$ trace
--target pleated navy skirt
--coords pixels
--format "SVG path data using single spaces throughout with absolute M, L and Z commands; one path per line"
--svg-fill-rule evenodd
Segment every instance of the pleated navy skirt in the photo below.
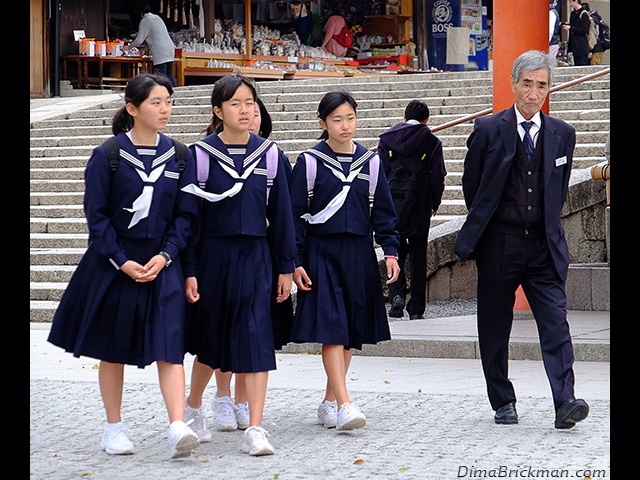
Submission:
M 121 271 L 117 269 L 90 244 L 68 284 L 54 315 L 48 341 L 77 357 L 84 356 L 115 363 L 133 365 L 143 368 L 155 361 L 164 361 L 177 364 L 183 364 L 185 349 L 185 283 L 179 259 L 175 259 L 171 266 L 162 270 L 154 282 L 138 283 Z M 153 239 L 119 239 L 129 257 L 143 264 L 160 251 L 164 243 L 163 238 Z
M 200 297 L 197 302 L 187 305 L 187 348 L 190 353 L 198 356 L 198 360 L 212 368 L 235 373 L 247 373 L 276 370 L 274 339 L 270 314 L 272 299 L 272 257 L 266 237 L 233 236 L 216 238 L 201 238 L 197 261 L 197 278 Z
M 379 267 L 372 241 L 369 237 L 346 234 L 307 236 L 303 264 L 312 282 L 312 290 L 308 292 L 298 290 L 296 307 L 291 334 L 291 341 L 299 343 L 314 342 L 325 344 L 338 344 L 348 348 L 361 349 L 363 344 L 374 344 L 391 338 L 382 287 Z

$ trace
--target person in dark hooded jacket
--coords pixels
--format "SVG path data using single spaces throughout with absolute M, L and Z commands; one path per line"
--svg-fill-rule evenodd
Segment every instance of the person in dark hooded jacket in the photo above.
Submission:
M 430 113 L 427 103 L 413 99 L 405 108 L 404 121 L 395 125 L 380 135 L 377 151 L 392 191 L 397 210 L 408 209 L 407 213 L 398 210 L 398 220 L 396 228 L 400 234 L 400 245 L 398 250 L 400 273 L 397 281 L 388 285 L 391 306 L 388 313 L 390 317 L 403 318 L 405 304 L 410 319 L 423 319 L 426 306 L 427 261 L 427 249 L 430 219 L 439 208 L 444 190 L 444 180 L 447 173 L 444 163 L 442 143 L 427 125 Z M 409 188 L 404 192 L 394 192 L 394 178 L 405 177 L 410 169 L 413 173 L 407 174 L 416 180 L 406 183 Z M 409 262 L 410 290 L 403 269 L 408 256 Z M 398 199 L 404 195 L 411 197 L 403 201 Z M 406 299 L 409 289 L 411 294 L 407 304 Z M 399 164 L 407 168 L 398 170 Z

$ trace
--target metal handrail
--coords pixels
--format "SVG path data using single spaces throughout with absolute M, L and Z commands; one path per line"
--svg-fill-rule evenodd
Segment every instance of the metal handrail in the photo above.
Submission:
M 489 108 L 473 114 L 470 114 L 460 118 L 431 128 L 431 132 L 436 132 L 453 126 L 473 120 L 478 117 L 492 113 L 493 108 Z M 552 93 L 596 78 L 610 73 L 610 67 L 609 67 L 602 70 L 568 82 L 550 88 L 550 93 Z

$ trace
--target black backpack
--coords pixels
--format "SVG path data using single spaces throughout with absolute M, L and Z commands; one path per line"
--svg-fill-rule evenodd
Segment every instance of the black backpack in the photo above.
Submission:
M 610 28 L 607 22 L 602 18 L 598 12 L 592 12 L 592 17 L 598 28 L 598 36 L 602 43 L 604 50 L 610 50 Z
M 419 162 L 412 162 L 408 166 L 404 165 L 399 161 L 393 161 L 394 152 L 389 149 L 388 154 L 391 167 L 387 179 L 393 200 L 397 215 L 396 228 L 401 235 L 405 237 L 416 236 L 421 230 L 425 222 L 424 217 L 425 213 L 421 212 L 422 208 L 418 198 L 420 194 L 418 186 L 420 182 L 418 180 L 420 174 L 426 163 L 426 153 L 423 154 Z
M 120 159 L 119 150 L 120 148 L 115 136 L 114 136 L 107 139 L 104 143 L 107 157 L 109 161 L 110 167 L 112 173 L 116 171 L 118 167 Z M 187 160 L 189 156 L 187 146 L 181 142 L 174 140 L 173 141 L 176 151 L 176 158 L 178 165 L 179 172 L 183 171 L 186 165 Z

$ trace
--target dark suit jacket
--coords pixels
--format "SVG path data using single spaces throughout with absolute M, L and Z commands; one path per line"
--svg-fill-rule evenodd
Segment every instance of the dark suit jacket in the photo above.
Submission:
M 455 244 L 455 252 L 461 261 L 474 257 L 474 251 L 501 198 L 513 162 L 517 154 L 516 147 L 519 140 L 516 121 L 515 106 L 495 114 L 477 118 L 472 132 L 467 141 L 468 152 L 465 158 L 462 186 L 468 213 Z M 565 281 L 568 272 L 569 256 L 568 247 L 561 222 L 561 211 L 567 196 L 576 137 L 574 127 L 561 120 L 550 117 L 541 112 L 542 126 L 537 142 L 542 142 L 543 151 L 542 156 L 545 233 L 554 264 L 560 277 Z

